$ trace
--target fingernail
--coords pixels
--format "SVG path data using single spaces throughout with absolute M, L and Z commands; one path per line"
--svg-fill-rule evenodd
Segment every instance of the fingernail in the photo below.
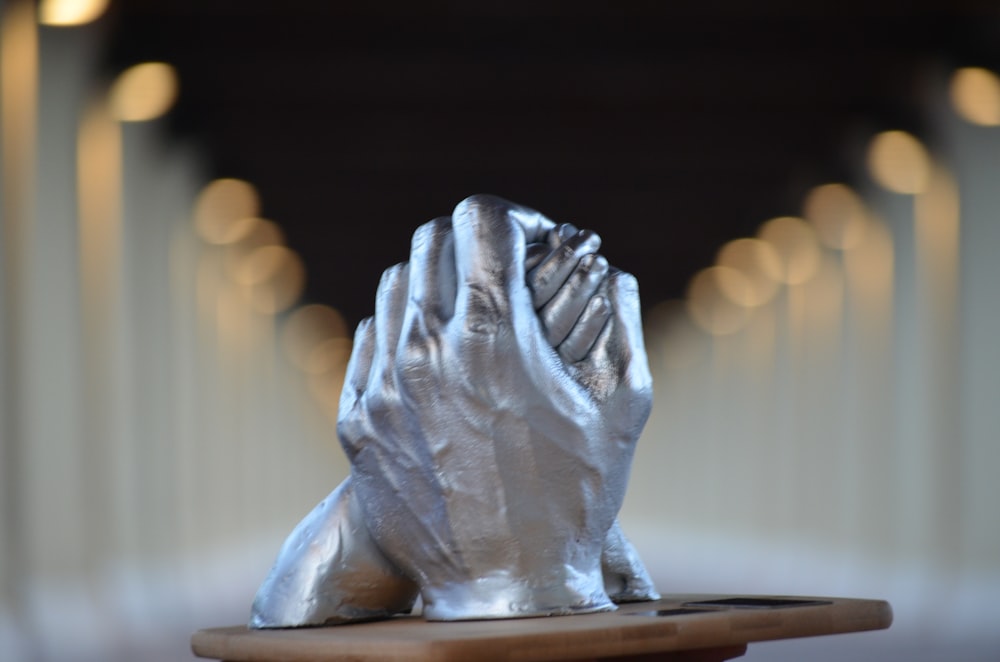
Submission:
M 591 262 L 592 271 L 599 272 L 605 272 L 608 268 L 608 264 L 607 260 L 603 255 L 597 254 L 592 254 L 594 258 Z
M 590 250 L 595 251 L 601 244 L 601 237 L 591 230 L 584 229 L 579 231 L 576 236 L 579 237 L 580 243 L 580 247 L 594 247 Z
M 564 223 L 559 228 L 559 236 L 561 241 L 565 241 L 578 233 L 580 230 L 573 225 L 569 223 Z

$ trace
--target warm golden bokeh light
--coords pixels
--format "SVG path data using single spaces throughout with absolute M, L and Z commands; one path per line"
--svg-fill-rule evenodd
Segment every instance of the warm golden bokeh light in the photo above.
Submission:
M 197 233 L 207 243 L 219 245 L 232 243 L 243 239 L 255 230 L 256 217 L 260 209 L 259 197 L 254 187 L 246 181 L 229 178 L 215 180 L 203 188 L 195 203 L 194 212 L 194 222 Z
M 868 215 L 863 202 L 853 190 L 844 184 L 834 183 L 816 187 L 807 195 L 804 205 L 804 217 L 813 224 L 822 243 L 831 248 L 842 250 L 849 250 L 857 246 L 863 239 L 868 220 Z
M 703 270 L 696 274 L 689 285 L 687 300 L 688 313 L 696 324 L 702 329 L 712 335 L 719 336 L 729 335 L 743 328 L 749 318 L 749 311 L 747 307 L 736 303 L 724 293 L 724 287 L 734 287 L 741 297 L 745 294 L 745 289 L 737 284 L 742 281 L 747 289 L 746 279 L 738 272 L 727 267 L 715 266 Z
M 869 144 L 867 159 L 868 169 L 875 181 L 888 190 L 904 194 L 918 194 L 926 188 L 931 169 L 931 159 L 926 149 L 916 137 L 898 129 L 877 134 Z
M 223 245 L 235 244 L 245 239 L 253 234 L 262 220 L 257 217 L 250 216 L 236 219 L 224 227 L 219 228 L 220 232 L 216 237 L 218 244 Z
M 950 98 L 955 111 L 966 120 L 974 124 L 985 126 L 1000 126 L 1000 78 L 994 73 L 986 69 L 977 67 L 968 67 L 955 70 L 950 82 Z
M 778 217 L 763 224 L 758 233 L 758 238 L 771 246 L 778 258 L 779 268 L 779 281 L 789 285 L 796 285 L 806 282 L 815 275 L 820 263 L 821 249 L 814 229 L 802 219 L 794 217 Z
M 266 245 L 253 250 L 242 259 L 234 274 L 235 281 L 248 285 L 254 285 L 272 280 L 285 266 L 288 261 L 294 259 L 294 253 L 286 247 L 279 245 Z
M 121 73 L 112 85 L 109 95 L 109 103 L 112 115 L 117 119 L 124 122 L 148 121 L 163 115 L 171 108 L 177 97 L 179 87 L 176 72 L 171 65 L 160 62 L 148 62 L 135 65 Z
M 252 263 L 248 261 L 249 256 L 259 249 L 265 247 L 284 246 L 284 236 L 279 226 L 271 220 L 256 218 L 250 232 L 234 243 L 226 245 L 223 257 L 226 272 L 234 281 L 242 283 L 251 282 L 253 277 L 247 270 Z M 257 260 L 265 259 L 258 255 Z
M 719 266 L 726 267 L 740 274 L 742 279 L 724 278 L 719 282 L 724 294 L 736 303 L 750 307 L 760 306 L 771 300 L 777 291 L 781 276 L 781 263 L 778 255 L 771 245 L 758 239 L 740 238 L 729 242 L 720 250 L 716 261 Z
M 267 245 L 258 248 L 248 253 L 241 261 L 234 275 L 235 279 L 244 285 L 244 292 L 254 309 L 260 313 L 275 314 L 287 309 L 295 303 L 301 295 L 305 282 L 305 269 L 301 259 L 295 252 L 283 246 Z
M 348 336 L 347 326 L 341 313 L 335 309 L 321 304 L 310 304 L 297 309 L 290 314 L 282 329 L 282 344 L 286 355 L 292 364 L 304 371 L 312 371 L 315 367 L 314 352 L 331 338 L 339 338 L 347 340 Z
M 351 354 L 352 342 L 346 337 L 330 337 L 318 344 L 309 352 L 305 366 L 305 371 L 311 374 L 321 374 L 333 372 L 343 374 Z
M 41 24 L 52 26 L 77 26 L 86 24 L 95 20 L 105 13 L 109 4 L 109 0 L 41 0 L 38 9 L 38 19 Z
M 731 268 L 720 266 L 714 273 L 721 293 L 732 302 L 748 308 L 757 305 L 757 296 L 749 280 L 741 271 Z

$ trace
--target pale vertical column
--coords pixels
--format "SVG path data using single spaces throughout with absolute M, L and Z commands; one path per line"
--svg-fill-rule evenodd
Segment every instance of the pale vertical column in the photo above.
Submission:
M 734 470 L 732 449 L 741 441 L 732 437 L 732 405 L 736 388 L 733 377 L 739 342 L 739 329 L 729 333 L 712 335 L 709 342 L 708 388 L 705 394 L 706 409 L 703 423 L 705 430 L 701 455 L 701 478 L 703 493 L 702 497 L 712 528 L 718 531 L 729 530 L 731 520 L 730 479 Z
M 706 378 L 707 383 L 700 407 L 700 420 L 695 435 L 701 438 L 695 457 L 702 464 L 701 479 L 703 483 L 700 498 L 704 511 L 719 531 L 721 522 L 732 517 L 727 484 L 732 458 L 731 451 L 740 441 L 733 438 L 729 408 L 737 386 L 733 384 L 731 378 L 740 343 L 738 334 L 745 328 L 750 314 L 748 308 L 733 300 L 726 290 L 735 281 L 742 285 L 745 279 L 733 268 L 717 265 L 701 271 L 693 277 L 688 289 L 687 310 L 693 321 L 708 335 L 708 359 Z
M 827 254 L 817 282 L 827 284 L 816 298 L 813 319 L 820 326 L 830 325 L 834 334 L 824 355 L 826 360 L 823 370 L 829 381 L 823 399 L 817 402 L 818 423 L 828 431 L 827 448 L 821 450 L 830 466 L 835 469 L 825 486 L 830 495 L 822 502 L 829 510 L 825 531 L 829 537 L 823 546 L 860 553 L 864 542 L 858 535 L 862 511 L 857 504 L 862 491 L 860 469 L 866 461 L 866 448 L 869 442 L 864 437 L 864 428 L 859 425 L 859 391 L 858 335 L 852 324 L 851 276 L 847 269 L 846 253 L 856 249 L 863 239 L 869 222 L 864 205 L 856 194 L 844 184 L 833 183 L 819 186 L 810 191 L 803 203 L 803 215 L 815 229 L 824 247 L 836 252 Z
M 734 338 L 737 342 L 733 368 L 728 378 L 732 385 L 730 394 L 726 399 L 726 417 L 730 420 L 728 446 L 729 464 L 724 477 L 728 499 L 726 506 L 729 520 L 727 527 L 734 536 L 744 539 L 760 536 L 761 532 L 773 525 L 768 515 L 772 507 L 770 490 L 777 454 L 770 428 L 775 404 L 774 375 L 776 315 L 774 305 L 767 304 L 754 308 L 746 325 Z
M 233 503 L 230 486 L 233 481 L 233 473 L 228 469 L 220 475 L 219 468 L 225 465 L 232 446 L 227 423 L 232 415 L 219 349 L 220 336 L 219 303 L 225 283 L 223 279 L 221 256 L 217 248 L 201 252 L 197 270 L 198 307 L 199 311 L 197 380 L 201 386 L 201 395 L 197 406 L 199 447 L 196 468 L 195 490 L 196 498 L 196 536 L 205 550 L 217 549 L 225 539 L 232 537 L 234 518 L 228 506 Z
M 125 401 L 123 373 L 122 264 L 121 227 L 122 220 L 121 163 L 121 129 L 111 117 L 103 99 L 89 104 L 80 125 L 78 141 L 79 253 L 82 330 L 83 378 L 80 387 L 83 398 L 83 431 L 87 493 L 84 499 L 85 509 L 90 515 L 87 522 L 88 541 L 81 553 L 92 570 L 101 570 L 110 558 L 127 548 L 131 533 L 119 524 L 130 521 L 133 501 L 121 481 L 131 462 L 131 455 L 120 415 L 120 404 Z
M 745 332 L 745 375 L 740 394 L 749 410 L 749 421 L 743 432 L 741 472 L 746 498 L 738 497 L 737 513 L 746 521 L 742 528 L 745 535 L 758 535 L 768 525 L 773 525 L 769 513 L 774 503 L 772 489 L 777 452 L 772 431 L 773 417 L 777 404 L 777 395 L 775 391 L 775 363 L 777 352 L 777 309 L 772 301 L 756 309 Z
M 894 248 L 891 234 L 884 223 L 873 217 L 867 225 L 860 243 L 844 254 L 847 295 L 847 322 L 849 326 L 850 348 L 849 358 L 855 367 L 850 383 L 851 405 L 854 410 L 846 433 L 857 447 L 857 487 L 849 514 L 856 523 L 855 532 L 863 555 L 887 562 L 891 560 L 896 548 L 895 522 L 897 509 L 893 494 L 894 474 L 898 470 L 894 455 L 893 420 L 891 413 L 893 324 L 894 298 Z
M 33 252 L 30 243 L 35 213 L 37 104 L 38 87 L 38 46 L 33 3 L 15 0 L 0 7 L 0 163 L 0 207 L 2 259 L 0 266 L 3 305 L 0 356 L 2 394 L 2 427 L 0 433 L 0 516 L 4 534 L 0 537 L 0 603 L 11 608 L 17 625 L 27 640 L 31 638 L 25 614 L 29 557 L 22 546 L 30 513 L 24 500 L 23 464 L 25 420 L 22 384 L 30 369 L 22 353 L 23 345 L 31 330 L 27 326 L 27 257 Z
M 891 308 L 891 288 L 885 289 L 880 274 L 889 273 L 891 283 L 892 260 L 891 251 L 879 252 L 879 230 L 862 200 L 853 190 L 840 182 L 815 187 L 804 200 L 804 215 L 815 228 L 824 246 L 840 253 L 834 260 L 839 271 L 838 322 L 830 317 L 829 324 L 838 323 L 842 338 L 835 348 L 836 364 L 830 368 L 839 380 L 827 405 L 827 414 L 835 416 L 823 423 L 836 433 L 828 441 L 839 472 L 833 482 L 829 503 L 835 507 L 829 533 L 841 549 L 849 549 L 857 559 L 865 556 L 874 543 L 865 519 L 880 519 L 879 529 L 886 527 L 889 520 L 873 515 L 885 512 L 885 499 L 876 494 L 873 500 L 868 480 L 875 480 L 866 471 L 877 454 L 885 452 L 888 432 L 878 426 L 879 413 L 885 411 L 885 404 L 877 401 L 889 390 L 885 380 L 890 371 L 884 359 L 888 354 L 888 329 L 879 321 L 889 319 Z M 878 476 L 884 477 L 888 464 L 880 461 Z M 865 351 L 873 341 L 876 345 L 875 352 Z
M 174 356 L 175 315 L 191 317 L 193 310 L 181 311 L 172 306 L 172 233 L 179 219 L 187 219 L 196 192 L 188 179 L 200 168 L 192 155 L 164 145 L 161 137 L 162 125 L 146 122 L 124 125 L 125 242 L 124 281 L 129 340 L 128 378 L 133 399 L 129 414 L 129 436 L 136 452 L 131 484 L 137 508 L 138 551 L 143 562 L 179 556 L 184 547 L 180 529 L 180 506 L 186 490 L 182 474 L 180 447 L 188 440 L 179 437 L 185 423 L 177 414 L 181 357 Z M 186 389 L 193 389 L 195 384 L 181 382 Z M 193 282 L 188 285 L 193 294 Z
M 263 320 L 253 311 L 235 283 L 224 278 L 217 301 L 217 327 L 216 349 L 222 388 L 220 395 L 226 417 L 222 439 L 226 452 L 219 457 L 220 464 L 215 467 L 219 482 L 224 491 L 218 495 L 226 505 L 223 516 L 232 520 L 230 537 L 222 542 L 228 546 L 244 539 L 251 526 L 247 503 L 251 496 L 252 486 L 247 483 L 254 450 L 248 443 L 252 438 L 251 429 L 260 424 L 274 409 L 274 403 L 270 403 L 260 410 L 251 410 L 249 394 L 257 386 L 253 382 L 252 364 L 257 361 L 256 352 L 273 352 L 273 347 L 262 347 L 257 344 Z
M 842 324 L 844 289 L 843 275 L 838 261 L 827 251 L 818 256 L 818 266 L 814 275 L 801 286 L 804 300 L 801 381 L 798 388 L 802 395 L 796 443 L 802 448 L 802 459 L 796 473 L 800 478 L 795 490 L 801 508 L 795 526 L 817 547 L 840 550 L 852 534 L 842 515 L 846 494 L 850 490 L 848 466 L 851 450 L 842 437 L 840 422 L 843 412 L 838 398 L 843 388 Z
M 730 418 L 732 470 L 728 472 L 730 528 L 744 536 L 757 536 L 775 524 L 770 518 L 776 498 L 771 488 L 775 485 L 772 477 L 779 460 L 780 449 L 776 437 L 771 432 L 776 404 L 776 345 L 779 320 L 774 298 L 778 292 L 783 273 L 783 258 L 772 245 L 759 239 L 742 238 L 730 241 L 720 249 L 715 262 L 720 269 L 722 290 L 728 300 L 745 310 L 747 319 L 737 335 L 736 359 L 730 378 L 734 386 L 726 406 Z
M 939 569 L 949 573 L 957 570 L 956 561 L 960 552 L 962 527 L 961 484 L 962 433 L 959 416 L 960 391 L 959 338 L 959 258 L 960 212 L 957 185 L 951 174 L 941 165 L 936 165 L 931 173 L 926 190 L 917 196 L 914 210 L 919 326 L 924 331 L 919 355 L 925 366 L 922 400 L 915 404 L 921 412 L 930 437 L 928 462 L 931 469 L 927 478 L 927 518 L 931 525 L 927 540 L 929 558 Z
M 80 553 L 85 543 L 88 513 L 82 506 L 87 476 L 80 470 L 85 463 L 81 434 L 81 370 L 76 189 L 76 135 L 93 63 L 94 31 L 86 27 L 68 31 L 42 27 L 39 34 L 40 71 L 38 121 L 38 186 L 34 192 L 37 215 L 32 229 L 26 286 L 28 335 L 22 340 L 21 355 L 30 367 L 22 383 L 25 448 L 21 473 L 26 486 L 21 502 L 31 509 L 22 540 L 33 566 L 29 576 L 33 587 L 32 611 L 40 630 L 47 631 L 54 627 L 65 627 L 66 638 L 81 642 L 93 639 L 92 615 L 85 581 L 87 567 Z M 59 656 L 59 644 L 50 639 L 45 642 L 50 655 Z M 66 611 L 85 615 L 64 623 Z
M 764 223 L 758 231 L 758 238 L 773 248 L 778 260 L 778 280 L 785 285 L 778 304 L 783 306 L 784 322 L 780 321 L 775 385 L 777 394 L 776 402 L 775 429 L 774 503 L 776 527 L 784 538 L 797 538 L 801 521 L 809 515 L 809 499 L 802 494 L 808 489 L 812 432 L 806 411 L 808 407 L 808 323 L 809 283 L 815 276 L 820 266 L 821 254 L 815 231 L 802 219 L 795 217 L 779 217 Z
M 193 232 L 189 211 L 170 226 L 169 260 L 170 306 L 170 332 L 171 342 L 169 353 L 173 378 L 171 387 L 170 410 L 173 433 L 172 437 L 177 469 L 175 476 L 177 532 L 176 544 L 180 559 L 186 562 L 192 560 L 202 543 L 199 539 L 199 484 L 202 437 L 199 416 L 204 387 L 199 377 L 199 356 L 198 337 L 199 315 L 197 295 L 198 266 L 202 245 Z M 196 573 L 192 567 L 185 566 L 185 577 L 193 582 Z
M 235 361 L 227 358 L 229 335 L 242 336 L 239 293 L 231 275 L 235 262 L 244 249 L 235 247 L 236 243 L 248 242 L 255 233 L 270 236 L 277 232 L 273 225 L 256 218 L 259 208 L 257 194 L 247 182 L 225 179 L 209 183 L 198 195 L 192 211 L 192 227 L 199 237 L 194 242 L 188 241 L 184 228 L 179 226 L 175 237 L 173 257 L 174 302 L 184 308 L 193 305 L 194 319 L 178 328 L 178 336 L 195 360 L 184 364 L 185 379 L 194 385 L 196 393 L 182 392 L 177 395 L 188 421 L 183 442 L 185 480 L 191 487 L 184 506 L 185 528 L 201 550 L 213 550 L 237 538 L 238 520 L 242 511 L 238 493 L 240 482 L 234 425 L 246 425 L 240 421 L 231 368 Z M 186 293 L 193 284 L 195 296 L 191 300 Z
M 967 67 L 954 72 L 950 82 L 950 105 L 942 98 L 932 107 L 946 152 L 959 185 L 961 220 L 958 269 L 960 285 L 958 342 L 960 367 L 959 410 L 962 438 L 959 493 L 962 513 L 961 546 L 957 554 L 968 587 L 975 587 L 978 599 L 962 617 L 994 625 L 982 616 L 993 598 L 1000 556 L 1000 527 L 996 526 L 996 505 L 1000 500 L 1000 483 L 995 479 L 1000 456 L 997 432 L 1000 428 L 1000 409 L 997 405 L 1000 388 L 1000 351 L 996 350 L 1000 332 L 1000 296 L 996 295 L 1000 276 L 1000 262 L 997 258 L 1000 245 L 1000 228 L 997 211 L 1000 206 L 1000 191 L 997 187 L 997 155 L 1000 151 L 1000 80 L 994 71 Z
M 922 144 L 910 134 L 900 131 L 886 131 L 875 136 L 869 145 L 868 166 L 873 178 L 889 194 L 873 195 L 873 205 L 879 214 L 887 219 L 894 237 L 895 253 L 893 355 L 894 384 L 892 389 L 895 424 L 893 455 L 894 514 L 893 527 L 897 534 L 894 555 L 901 585 L 914 594 L 906 599 L 923 599 L 919 594 L 927 588 L 926 584 L 913 581 L 905 574 L 918 571 L 932 547 L 933 528 L 927 514 L 933 510 L 928 487 L 935 474 L 932 461 L 934 442 L 930 429 L 930 413 L 924 409 L 928 384 L 934 377 L 928 371 L 927 357 L 930 350 L 925 328 L 921 326 L 921 309 L 914 216 L 914 196 L 926 190 L 930 174 L 930 158 Z

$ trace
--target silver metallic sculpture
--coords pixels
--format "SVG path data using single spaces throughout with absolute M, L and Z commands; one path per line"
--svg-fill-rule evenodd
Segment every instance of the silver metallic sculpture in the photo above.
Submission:
M 633 276 L 614 269 L 597 253 L 601 240 L 593 233 L 554 223 L 538 213 L 491 196 L 474 196 L 459 204 L 452 215 L 421 226 L 413 237 L 410 261 L 386 270 L 377 291 L 375 315 L 359 324 L 341 398 L 338 434 L 352 465 L 351 475 L 294 529 L 254 601 L 250 626 L 256 628 L 291 627 L 375 619 L 410 611 L 419 593 L 425 618 L 436 620 L 485 619 L 578 613 L 614 609 L 613 601 L 658 599 L 648 574 L 615 520 L 623 499 L 634 446 L 651 409 L 651 378 L 643 345 L 637 286 Z

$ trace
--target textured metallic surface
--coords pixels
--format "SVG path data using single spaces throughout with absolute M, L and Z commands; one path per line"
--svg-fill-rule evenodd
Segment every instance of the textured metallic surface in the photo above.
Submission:
M 459 204 L 452 215 L 421 226 L 414 235 L 409 262 L 387 269 L 377 290 L 375 315 L 359 325 L 341 399 L 338 435 L 352 465 L 352 476 L 295 529 L 255 600 L 251 627 L 281 627 L 374 618 L 409 609 L 418 587 L 426 619 L 449 620 L 577 613 L 613 609 L 613 602 L 657 598 L 647 573 L 615 521 L 624 496 L 634 445 L 651 410 L 652 386 L 642 339 L 637 284 L 632 276 L 607 266 L 596 234 L 553 223 L 540 214 L 490 196 L 474 196 Z

